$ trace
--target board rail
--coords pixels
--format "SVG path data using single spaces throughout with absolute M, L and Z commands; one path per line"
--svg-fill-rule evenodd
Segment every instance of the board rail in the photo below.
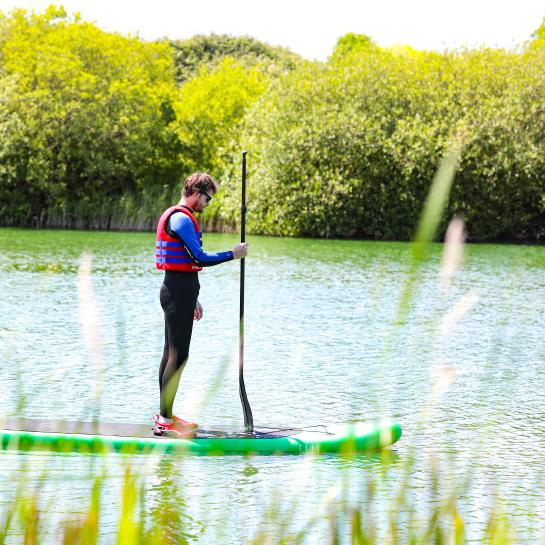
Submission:
M 9 419 L 0 422 L 0 436 L 2 449 L 27 451 L 42 450 L 70 453 L 74 452 L 98 454 L 112 452 L 127 454 L 144 454 L 153 452 L 168 453 L 185 453 L 209 455 L 223 455 L 236 454 L 243 455 L 329 453 L 352 454 L 382 449 L 395 443 L 401 436 L 401 426 L 393 423 L 361 423 L 342 425 L 325 425 L 301 428 L 274 426 L 256 426 L 252 432 L 223 427 L 199 428 L 194 438 L 186 439 L 153 436 L 151 424 L 136 424 L 30 419 Z

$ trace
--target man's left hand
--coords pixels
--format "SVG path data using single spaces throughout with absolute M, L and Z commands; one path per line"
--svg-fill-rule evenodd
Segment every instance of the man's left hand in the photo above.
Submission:
M 203 308 L 199 301 L 197 299 L 196 305 L 194 311 L 194 320 L 200 321 L 199 320 L 203 317 Z

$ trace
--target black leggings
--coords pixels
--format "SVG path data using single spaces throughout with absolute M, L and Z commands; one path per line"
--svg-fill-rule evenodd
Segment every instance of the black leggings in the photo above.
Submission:
M 166 418 L 172 418 L 172 409 L 181 374 L 188 358 L 193 325 L 195 307 L 200 287 L 197 272 L 182 272 L 166 271 L 164 281 L 160 291 L 160 301 L 165 315 L 165 344 L 159 372 L 160 402 L 160 414 Z

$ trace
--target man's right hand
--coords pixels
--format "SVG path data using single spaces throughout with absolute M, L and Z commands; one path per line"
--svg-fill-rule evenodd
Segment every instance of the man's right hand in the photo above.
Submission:
M 240 259 L 246 257 L 248 252 L 248 248 L 249 244 L 245 242 L 246 243 L 240 243 L 235 246 L 233 250 L 234 258 L 236 259 Z

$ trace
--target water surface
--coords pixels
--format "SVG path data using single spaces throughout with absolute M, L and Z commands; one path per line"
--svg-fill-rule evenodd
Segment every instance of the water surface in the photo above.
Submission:
M 126 463 L 144 475 L 149 513 L 183 505 L 183 518 L 174 525 L 183 528 L 188 540 L 203 543 L 241 543 L 262 531 L 280 531 L 280 519 L 295 533 L 333 501 L 355 505 L 362 496 L 366 476 L 383 474 L 382 489 L 385 498 L 394 497 L 410 453 L 417 455 L 410 485 L 414 505 L 429 505 L 430 466 L 439 466 L 446 488 L 456 485 L 471 472 L 471 483 L 462 496 L 460 510 L 476 537 L 496 494 L 503 496 L 521 538 L 529 543 L 538 535 L 539 516 L 545 513 L 543 493 L 545 356 L 545 248 L 501 245 L 468 245 L 463 264 L 448 288 L 439 281 L 442 245 L 434 245 L 430 258 L 421 267 L 406 319 L 400 319 L 399 304 L 409 268 L 409 244 L 250 237 L 251 249 L 246 271 L 245 379 L 256 425 L 310 426 L 322 423 L 391 419 L 401 422 L 405 434 L 387 458 L 365 455 L 349 461 L 336 457 L 199 458 L 137 457 L 4 453 L 0 473 L 0 503 L 3 509 L 14 498 L 14 480 L 27 479 L 29 488 L 40 486 L 44 509 L 55 524 L 71 513 L 85 512 L 93 476 L 105 473 L 107 495 L 103 497 L 103 537 L 106 543 L 117 531 L 119 495 Z M 0 399 L 0 412 L 6 416 L 146 422 L 158 411 L 157 370 L 162 351 L 163 318 L 158 296 L 163 274 L 153 268 L 154 234 L 1 229 L 0 234 L 0 379 L 4 394 Z M 238 395 L 238 324 L 239 262 L 231 262 L 199 273 L 205 318 L 195 325 L 190 356 L 175 405 L 176 413 L 202 423 L 242 426 L 242 412 Z M 84 256 L 91 256 L 91 307 L 80 306 L 78 269 Z M 237 242 L 233 235 L 204 234 L 206 249 L 227 250 Z M 319 543 L 328 522 L 319 522 L 306 528 L 307 543 Z M 96 318 L 98 324 L 94 349 L 84 335 Z M 267 516 L 277 501 L 281 516 Z M 165 505 L 164 491 L 173 499 Z

